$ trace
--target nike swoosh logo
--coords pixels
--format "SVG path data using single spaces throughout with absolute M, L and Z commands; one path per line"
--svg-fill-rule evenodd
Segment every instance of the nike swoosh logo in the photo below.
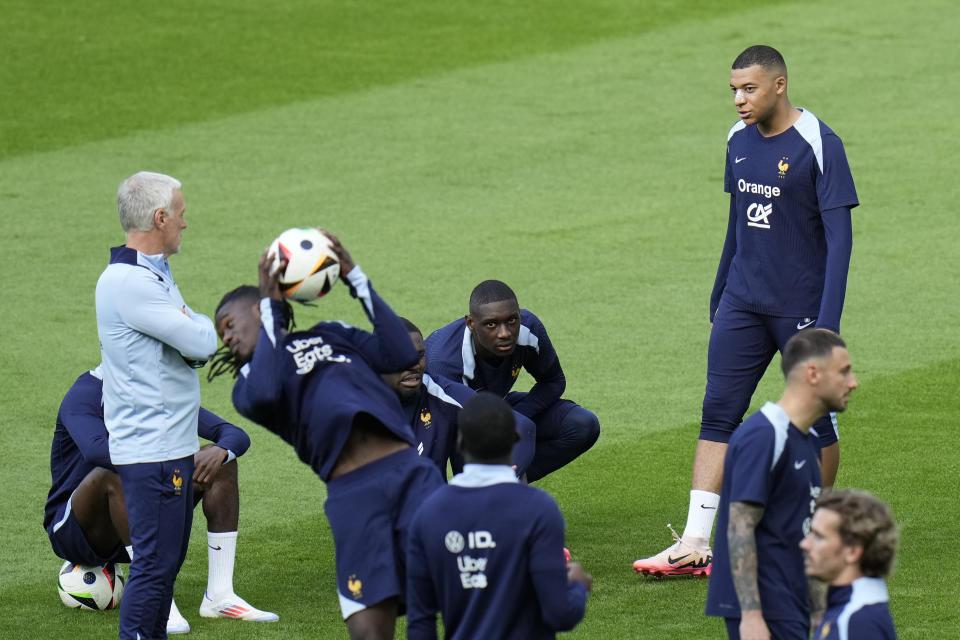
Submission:
M 216 551 L 220 551 L 222 549 L 219 545 L 215 547 L 210 545 L 208 545 L 209 548 Z
M 801 469 L 805 464 L 807 460 L 799 460 L 794 462 L 794 468 L 797 470 Z
M 667 560 L 669 564 L 674 564 L 690 556 L 692 554 L 686 554 L 675 558 L 668 556 Z
M 735 164 L 738 164 L 743 161 L 747 159 L 747 157 L 736 157 L 735 160 Z
M 796 327 L 798 331 L 806 328 L 814 324 L 815 320 L 811 320 L 809 321 L 804 323 L 799 321 Z
M 717 507 L 713 506 L 709 506 L 702 504 L 700 505 L 702 509 L 717 509 Z

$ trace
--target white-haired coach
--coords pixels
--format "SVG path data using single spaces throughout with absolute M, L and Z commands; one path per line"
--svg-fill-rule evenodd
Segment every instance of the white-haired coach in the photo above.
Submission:
M 103 367 L 104 418 L 109 434 L 110 458 L 121 477 L 128 513 L 132 545 L 129 575 L 120 609 L 119 638 L 124 640 L 164 638 L 174 582 L 187 550 L 193 513 L 192 486 L 195 453 L 198 449 L 197 421 L 200 402 L 199 380 L 195 369 L 216 351 L 217 337 L 212 320 L 191 310 L 185 303 L 171 274 L 167 258 L 180 250 L 185 208 L 180 181 L 165 175 L 141 171 L 124 181 L 117 191 L 118 210 L 127 243 L 111 249 L 109 263 L 96 286 L 96 312 Z

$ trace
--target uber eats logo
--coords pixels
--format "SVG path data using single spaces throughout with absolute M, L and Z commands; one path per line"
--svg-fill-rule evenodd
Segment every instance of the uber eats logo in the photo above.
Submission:
M 468 532 L 465 538 L 460 532 L 453 530 L 447 533 L 444 538 L 445 546 L 450 553 L 457 555 L 457 567 L 462 587 L 466 589 L 478 588 L 482 589 L 486 587 L 488 583 L 485 571 L 490 557 L 474 557 L 469 554 L 460 553 L 465 549 L 482 550 L 491 550 L 496 548 L 496 542 L 490 532 L 481 530 Z

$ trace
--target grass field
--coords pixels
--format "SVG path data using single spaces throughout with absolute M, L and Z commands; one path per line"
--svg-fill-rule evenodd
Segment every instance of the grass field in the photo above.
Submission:
M 825 120 L 844 140 L 862 205 L 854 214 L 855 243 L 843 327 L 861 384 L 841 422 L 843 459 L 838 484 L 868 489 L 889 500 L 902 527 L 902 550 L 889 588 L 900 638 L 954 637 L 960 622 L 956 537 L 958 457 L 952 445 L 960 415 L 960 327 L 955 318 L 960 291 L 954 140 L 960 76 L 954 61 L 960 8 L 951 0 L 764 3 L 650 0 L 434 2 L 116 2 L 0 2 L 0 213 L 4 222 L 0 263 L 7 302 L 0 354 L 2 493 L 0 497 L 0 638 L 104 638 L 116 634 L 116 615 L 69 611 L 56 598 L 56 560 L 40 524 L 49 480 L 49 445 L 58 404 L 75 377 L 99 361 L 92 291 L 110 246 L 123 243 L 113 201 L 119 181 L 141 168 L 169 173 L 183 180 L 189 226 L 172 269 L 190 306 L 210 314 L 223 292 L 255 278 L 258 254 L 281 229 L 319 223 L 337 232 L 389 303 L 428 332 L 464 313 L 472 285 L 486 278 L 505 279 L 544 321 L 565 365 L 569 397 L 598 413 L 604 431 L 594 450 L 540 484 L 557 498 L 568 522 L 568 546 L 596 579 L 586 618 L 570 638 L 718 638 L 722 627 L 702 614 L 707 582 L 641 580 L 629 564 L 669 543 L 668 522 L 682 527 L 704 381 L 708 301 L 727 217 L 722 178 L 725 133 L 736 117 L 727 86 L 730 62 L 745 47 L 762 41 L 780 48 L 790 65 L 791 99 Z M 203 517 L 197 513 L 191 549 L 175 591 L 196 638 L 344 638 L 334 587 L 332 544 L 322 509 L 324 486 L 279 439 L 235 415 L 224 379 L 203 386 L 204 405 L 248 429 L 254 445 L 240 463 L 242 506 L 236 588 L 251 604 L 280 613 L 276 626 L 201 620 L 196 611 L 206 580 Z M 365 326 L 360 307 L 341 289 L 315 308 L 299 311 L 300 324 L 336 317 Z M 771 371 L 756 394 L 756 404 L 777 397 L 781 381 Z

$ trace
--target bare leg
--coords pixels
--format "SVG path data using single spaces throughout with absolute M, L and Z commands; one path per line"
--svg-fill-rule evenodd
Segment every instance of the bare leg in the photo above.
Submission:
M 238 465 L 235 459 L 221 467 L 211 483 L 206 486 L 202 493 L 202 506 L 204 515 L 207 521 L 207 531 L 212 532 L 229 532 L 238 530 L 239 514 Z
M 821 449 L 821 463 L 822 485 L 825 490 L 833 487 L 837 476 L 840 459 L 839 442 L 836 442 L 831 445 Z
M 103 556 L 108 556 L 120 543 L 127 547 L 130 543 L 129 527 L 121 479 L 119 475 L 106 469 L 98 467 L 91 471 L 83 480 L 74 492 L 71 502 L 73 514 L 94 551 Z
M 395 596 L 385 600 L 352 615 L 346 619 L 346 626 L 351 640 L 393 640 L 396 621 L 398 613 L 398 600 Z
M 704 440 L 700 439 L 697 443 L 694 460 L 692 475 L 692 489 L 706 491 L 719 494 L 722 486 L 724 460 L 727 448 L 727 443 Z

